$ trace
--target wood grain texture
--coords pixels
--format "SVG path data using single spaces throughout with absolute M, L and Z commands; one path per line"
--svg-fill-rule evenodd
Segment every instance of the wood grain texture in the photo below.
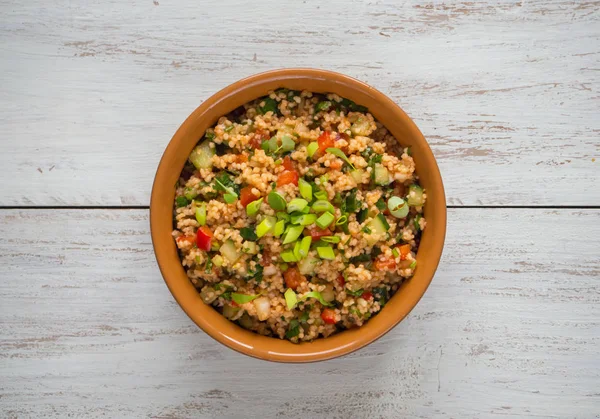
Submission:
M 185 117 L 208 96 L 228 84 L 250 74 L 281 67 L 309 66 L 336 70 L 361 79 L 389 95 L 412 116 L 429 141 L 442 169 L 450 205 L 600 205 L 600 192 L 597 186 L 600 158 L 600 3 L 596 1 L 437 1 L 425 2 L 380 0 L 367 2 L 358 0 L 251 2 L 228 0 L 209 2 L 147 0 L 124 4 L 115 0 L 102 2 L 57 0 L 53 2 L 4 0 L 0 2 L 0 75 L 0 162 L 5 178 L 0 187 L 0 206 L 54 205 L 147 205 L 155 169 L 166 144 Z
M 216 417 L 307 418 L 391 417 L 430 418 L 536 417 L 551 418 L 597 418 L 600 408 L 600 210 L 514 210 L 450 209 L 447 243 L 440 268 L 428 292 L 409 317 L 379 341 L 342 359 L 307 365 L 273 364 L 248 358 L 222 346 L 200 331 L 175 303 L 162 280 L 153 257 L 146 210 L 3 210 L 0 214 L 0 417 L 146 417 L 159 418 Z

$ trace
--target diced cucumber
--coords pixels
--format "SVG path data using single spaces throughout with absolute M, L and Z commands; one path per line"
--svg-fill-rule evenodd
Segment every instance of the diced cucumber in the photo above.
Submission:
M 389 225 L 387 221 L 383 215 L 380 213 L 369 222 L 368 226 L 372 233 L 373 234 L 382 235 L 386 233 L 389 229 Z
M 210 141 L 204 141 L 195 148 L 190 155 L 189 160 L 197 169 L 206 169 L 212 167 L 212 158 L 215 154 L 215 148 L 210 148 Z
M 303 275 L 310 275 L 314 274 L 314 270 L 317 264 L 320 262 L 318 258 L 311 254 L 310 253 L 307 257 L 298 262 L 298 266 L 299 272 Z
M 363 118 L 359 118 L 356 122 L 353 123 L 350 129 L 353 135 L 366 136 L 370 135 L 370 123 L 367 119 Z
M 257 254 L 259 250 L 259 249 L 258 245 L 254 242 L 250 241 L 245 241 L 242 246 L 242 249 L 244 253 L 251 254 Z
M 420 186 L 416 184 L 409 185 L 409 190 L 407 196 L 407 201 L 408 205 L 413 206 L 422 206 L 424 203 L 423 190 Z
M 385 167 L 380 164 L 375 164 L 374 171 L 374 182 L 378 185 L 388 185 L 392 180 L 389 175 L 388 171 Z
M 241 254 L 236 248 L 235 244 L 231 240 L 227 240 L 220 248 L 219 250 L 223 257 L 224 257 L 232 264 L 234 263 L 240 258 Z
M 350 172 L 351 176 L 356 183 L 359 184 L 368 179 L 365 175 L 365 171 L 362 169 L 357 169 Z

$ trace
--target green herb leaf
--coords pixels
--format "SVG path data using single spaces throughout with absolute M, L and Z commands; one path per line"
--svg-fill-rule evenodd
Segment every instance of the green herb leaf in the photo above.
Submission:
M 320 101 L 315 107 L 315 109 L 317 112 L 322 111 L 328 111 L 332 105 L 331 101 Z
M 327 153 L 333 154 L 338 157 L 345 161 L 348 165 L 349 164 L 352 169 L 356 169 L 355 168 L 343 151 L 338 148 L 335 148 L 331 147 L 326 149 Z
M 189 204 L 189 200 L 184 196 L 178 196 L 176 199 L 176 204 L 177 208 L 179 208 L 187 206 Z
M 290 321 L 290 322 L 288 330 L 285 334 L 286 338 L 290 339 L 299 335 L 300 330 L 300 326 L 298 321 L 294 319 Z
M 356 297 L 363 296 L 361 295 L 365 292 L 363 291 L 365 290 L 361 289 L 354 291 L 347 289 L 346 288 L 346 293 Z
M 385 200 L 382 198 L 380 198 L 375 204 L 375 205 L 380 211 L 384 211 L 387 206 Z
M 240 229 L 240 234 L 245 240 L 256 241 L 258 238 L 256 234 L 255 229 L 252 227 L 245 227 Z
M 274 113 L 277 113 L 277 102 L 273 99 L 269 97 L 266 97 L 260 101 L 259 100 L 259 104 L 258 111 L 263 115 L 270 111 Z M 261 106 L 260 105 L 263 101 L 265 105 Z

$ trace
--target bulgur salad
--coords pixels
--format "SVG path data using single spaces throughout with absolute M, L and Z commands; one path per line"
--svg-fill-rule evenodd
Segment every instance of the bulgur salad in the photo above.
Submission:
M 173 234 L 185 271 L 205 302 L 242 327 L 260 334 L 300 342 L 328 336 L 338 331 L 360 326 L 381 310 L 403 281 L 411 277 L 417 265 L 416 254 L 426 222 L 421 213 L 427 195 L 419 185 L 409 147 L 403 149 L 394 137 L 362 106 L 333 94 L 319 94 L 279 89 L 220 118 L 217 124 L 207 130 L 189 157 L 176 186 Z

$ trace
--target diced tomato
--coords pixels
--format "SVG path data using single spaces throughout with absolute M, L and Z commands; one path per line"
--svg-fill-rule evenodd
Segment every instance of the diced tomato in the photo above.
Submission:
M 410 248 L 411 248 L 409 244 L 405 244 L 398 247 L 398 248 L 400 255 L 401 260 L 406 260 L 406 256 L 410 253 Z
M 374 262 L 374 266 L 375 270 L 394 270 L 396 267 L 396 263 L 394 259 L 392 258 L 388 259 L 384 257 L 380 257 Z
M 319 240 L 321 236 L 328 236 L 332 235 L 332 233 L 327 227 L 325 230 L 321 230 L 321 229 L 317 227 L 312 227 L 314 228 L 305 228 L 304 233 L 305 236 L 310 235 L 313 241 Z
M 279 187 L 288 184 L 293 184 L 297 186 L 298 184 L 299 176 L 298 172 L 294 170 L 290 171 L 291 170 L 286 170 L 279 175 L 277 181 L 277 186 Z
M 211 248 L 211 241 L 213 234 L 211 230 L 207 226 L 203 226 L 198 229 L 196 237 L 196 244 L 198 248 L 205 251 L 209 251 Z
M 257 130 L 256 130 L 253 137 L 250 141 L 250 146 L 251 146 L 256 149 L 260 149 L 263 141 L 270 139 L 271 136 L 269 130 L 259 129 Z
M 326 308 L 321 312 L 321 317 L 324 322 L 328 324 L 335 324 L 336 322 L 335 315 L 335 311 L 332 309 Z
M 345 280 L 343 276 L 343 275 L 340 274 L 337 279 L 338 284 L 342 287 L 345 285 Z
M 284 277 L 285 281 L 287 287 L 296 290 L 305 280 L 305 279 L 296 267 L 292 267 L 287 269 L 284 273 Z
M 185 243 L 190 244 L 194 242 L 194 236 L 180 236 L 176 238 L 177 243 L 180 244 Z
M 286 170 L 291 171 L 295 171 L 295 167 L 289 155 L 283 159 L 283 164 L 282 164 L 285 169 Z
M 373 296 L 371 292 L 365 291 L 362 295 L 361 297 L 366 300 L 370 300 L 373 299 Z
M 329 131 L 326 131 L 321 134 L 317 139 L 318 143 L 318 150 L 321 154 L 325 153 L 326 148 L 335 147 L 334 139 Z
M 255 195 L 252 191 L 253 187 L 249 186 L 245 186 L 247 187 L 242 188 L 240 192 L 240 202 L 244 208 L 250 203 L 258 199 L 260 197 Z

